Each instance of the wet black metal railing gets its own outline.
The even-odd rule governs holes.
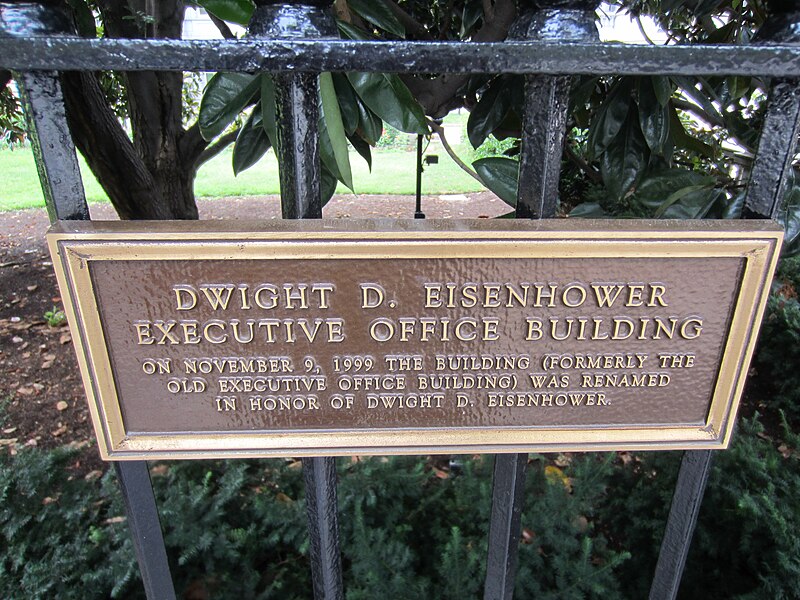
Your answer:
[[[565,133],[570,76],[578,74],[724,74],[774,77],[769,90],[767,111],[745,201],[745,214],[752,218],[773,218],[778,214],[790,175],[800,123],[800,18],[797,13],[773,14],[772,37],[750,46],[629,46],[599,43],[593,28],[594,3],[589,0],[541,1],[508,42],[487,44],[440,42],[354,42],[333,39],[332,21],[322,1],[276,3],[260,0],[246,39],[231,41],[132,40],[88,40],[66,35],[64,20],[43,4],[0,4],[0,68],[13,70],[23,99],[39,173],[51,221],[90,218],[74,148],[67,126],[58,71],[135,70],[225,71],[271,71],[275,77],[281,146],[280,171],[283,218],[321,218],[317,124],[318,73],[326,71],[525,73],[526,113],[524,117],[517,211],[518,218],[546,218],[555,216],[560,164]],[[492,600],[509,600],[513,595],[524,495],[527,454],[508,454],[495,457],[492,504],[484,598]],[[675,599],[709,473],[713,451],[685,451],[649,597],[654,600]],[[304,458],[314,598],[336,599],[343,598],[342,570],[338,538],[335,461],[331,458]],[[114,463],[148,599],[174,599],[175,595],[146,461]]]

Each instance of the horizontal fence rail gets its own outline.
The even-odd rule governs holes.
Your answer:
[[[347,71],[413,73],[503,73],[660,75],[740,75],[782,77],[800,77],[800,46],[786,45],[715,46],[648,46],[613,43],[527,42],[478,43],[474,42],[387,42],[331,40],[214,40],[180,41],[176,40],[88,39],[73,37],[16,37],[0,30],[0,66],[16,70],[64,70],[263,71]]]

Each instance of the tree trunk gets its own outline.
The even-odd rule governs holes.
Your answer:
[[[163,143],[156,156],[141,156],[109,106],[94,73],[66,73],[63,78],[67,118],[75,142],[121,219],[194,219],[198,217],[193,192],[194,160],[185,160],[178,152],[177,143]]]
[[[198,215],[193,190],[193,182],[198,160],[207,145],[201,138],[197,126],[184,131],[182,120],[182,74],[171,72],[129,72],[122,75],[125,84],[132,136],[128,136],[108,102],[95,73],[66,73],[63,78],[68,121],[76,144],[122,219],[196,219]],[[107,36],[137,38],[145,37],[180,38],[185,4],[178,0],[161,0],[157,3],[149,3],[142,0],[129,0],[128,4],[114,0],[100,0],[98,4]],[[151,19],[131,19],[131,15],[142,14],[149,6],[152,10]]]

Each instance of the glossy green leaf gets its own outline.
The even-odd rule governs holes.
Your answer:
[[[263,73],[261,76],[261,125],[267,134],[272,145],[277,148],[278,144],[276,109],[274,82],[269,74]]]
[[[711,159],[715,158],[715,151],[711,146],[702,141],[690,135],[685,129],[675,109],[670,107],[670,130],[671,136],[677,146],[681,146],[696,153]]]
[[[345,130],[348,136],[352,135],[358,127],[359,123],[359,117],[358,98],[347,77],[341,73],[333,73],[332,76],[334,85]]]
[[[371,35],[349,23],[343,21],[337,20],[337,26],[340,32],[348,39],[364,41],[365,40],[375,40]]]
[[[737,100],[749,93],[752,82],[751,78],[743,76],[732,76],[727,78],[726,79],[726,85],[728,89],[729,96],[731,101]]]
[[[241,129],[234,144],[232,157],[233,169],[235,175],[254,165],[271,147],[270,141],[265,130],[260,124],[261,109],[258,105],[253,111],[245,124]]]
[[[671,197],[682,190],[712,189],[715,183],[715,178],[685,169],[676,168],[663,170],[650,174],[642,180],[632,198],[633,202],[653,214],[659,211],[664,214],[669,207],[681,198],[680,194],[671,201]]]
[[[499,77],[493,80],[469,115],[467,126],[468,135],[470,142],[474,148],[478,148],[486,139],[501,123],[506,116],[511,107],[511,95],[506,88],[509,81],[508,77]]]
[[[347,137],[353,147],[366,162],[371,172],[372,162],[371,149],[369,144],[360,137],[356,135],[352,135]]]
[[[671,219],[698,219],[706,217],[709,212],[716,204],[724,199],[725,195],[724,190],[705,187],[682,193],[678,200],[672,201],[672,198],[668,199],[671,203],[669,207],[659,214],[659,217]]]
[[[655,91],[649,80],[645,79],[640,81],[638,97],[638,108],[639,122],[642,132],[649,147],[656,155],[665,156],[670,138],[670,119],[669,106],[660,104]]]
[[[693,78],[682,76],[673,76],[673,78],[679,86],[683,94],[694,102],[704,111],[713,118],[719,121],[724,120],[721,114],[706,94],[705,89],[701,90],[696,87],[698,82]]]
[[[198,5],[204,8],[210,13],[223,20],[246,26],[249,22],[255,7],[251,0],[196,0]]]
[[[737,194],[727,202],[721,214],[721,218],[726,219],[741,219],[743,214],[745,199],[745,194],[741,192]]]
[[[512,207],[516,207],[519,172],[519,161],[502,157],[490,157],[477,160],[471,164],[485,185],[501,199]]]
[[[67,4],[70,8],[73,14],[78,33],[84,37],[95,37],[97,34],[97,26],[94,15],[85,0],[67,0]]]
[[[654,216],[657,218],[663,218],[666,213],[675,205],[681,203],[681,201],[694,195],[698,192],[704,192],[706,195],[710,188],[704,185],[691,185],[677,190],[667,197],[655,212]]]
[[[359,98],[358,102],[359,118],[359,125],[356,132],[371,146],[375,146],[382,135],[383,131],[383,123],[380,118],[369,110]]]
[[[787,193],[785,203],[785,208],[781,217],[785,231],[783,249],[783,256],[795,256],[800,254],[800,186],[792,185]]]
[[[617,82],[612,88],[607,98],[598,110],[590,126],[587,147],[590,156],[597,158],[601,156],[612,142],[616,138],[627,119],[632,100],[631,95],[631,82],[626,79]]]
[[[650,156],[649,149],[639,126],[633,118],[629,118],[611,145],[606,149],[601,159],[601,171],[605,187],[615,199],[621,200],[629,193],[639,180],[648,164]]]
[[[321,116],[324,121],[327,135],[331,145],[331,149],[341,181],[351,189],[353,188],[352,174],[349,159],[348,142],[342,119],[334,83],[330,73],[324,72],[319,75],[319,83],[321,102]]]
[[[429,130],[427,126],[425,116],[421,107],[413,97],[408,89],[398,76],[392,74],[370,73],[348,73],[347,77],[360,98],[370,110],[386,122],[397,129],[407,133],[428,134]]]
[[[334,194],[338,184],[337,177],[330,173],[323,163],[321,170],[320,189],[321,203],[323,207],[330,201]]]
[[[483,20],[484,12],[482,3],[474,2],[465,2],[462,14],[460,37],[462,39],[468,38],[475,29],[477,24]]]
[[[216,73],[211,79],[207,85],[201,100],[198,119],[201,133],[205,140],[210,141],[220,134],[234,121],[241,111],[253,101],[258,92],[260,85],[260,78],[256,75],[237,73]]]
[[[661,106],[667,106],[672,95],[673,87],[670,79],[666,76],[653,76],[649,78],[653,87],[654,92],[658,101]]]
[[[404,27],[382,0],[347,0],[347,3],[351,9],[364,19],[379,28],[393,34],[398,37],[404,37],[406,32]]]
[[[569,215],[570,217],[589,218],[606,218],[610,215],[603,209],[599,203],[593,202],[585,202],[578,205],[570,211]]]

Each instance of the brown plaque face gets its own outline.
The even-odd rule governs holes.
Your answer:
[[[603,222],[562,220],[547,222],[261,222],[238,225],[214,223],[62,223],[48,234],[76,345],[102,456],[110,459],[390,453],[534,451],[642,448],[717,448],[726,446],[781,239],[779,228],[763,222]]]

